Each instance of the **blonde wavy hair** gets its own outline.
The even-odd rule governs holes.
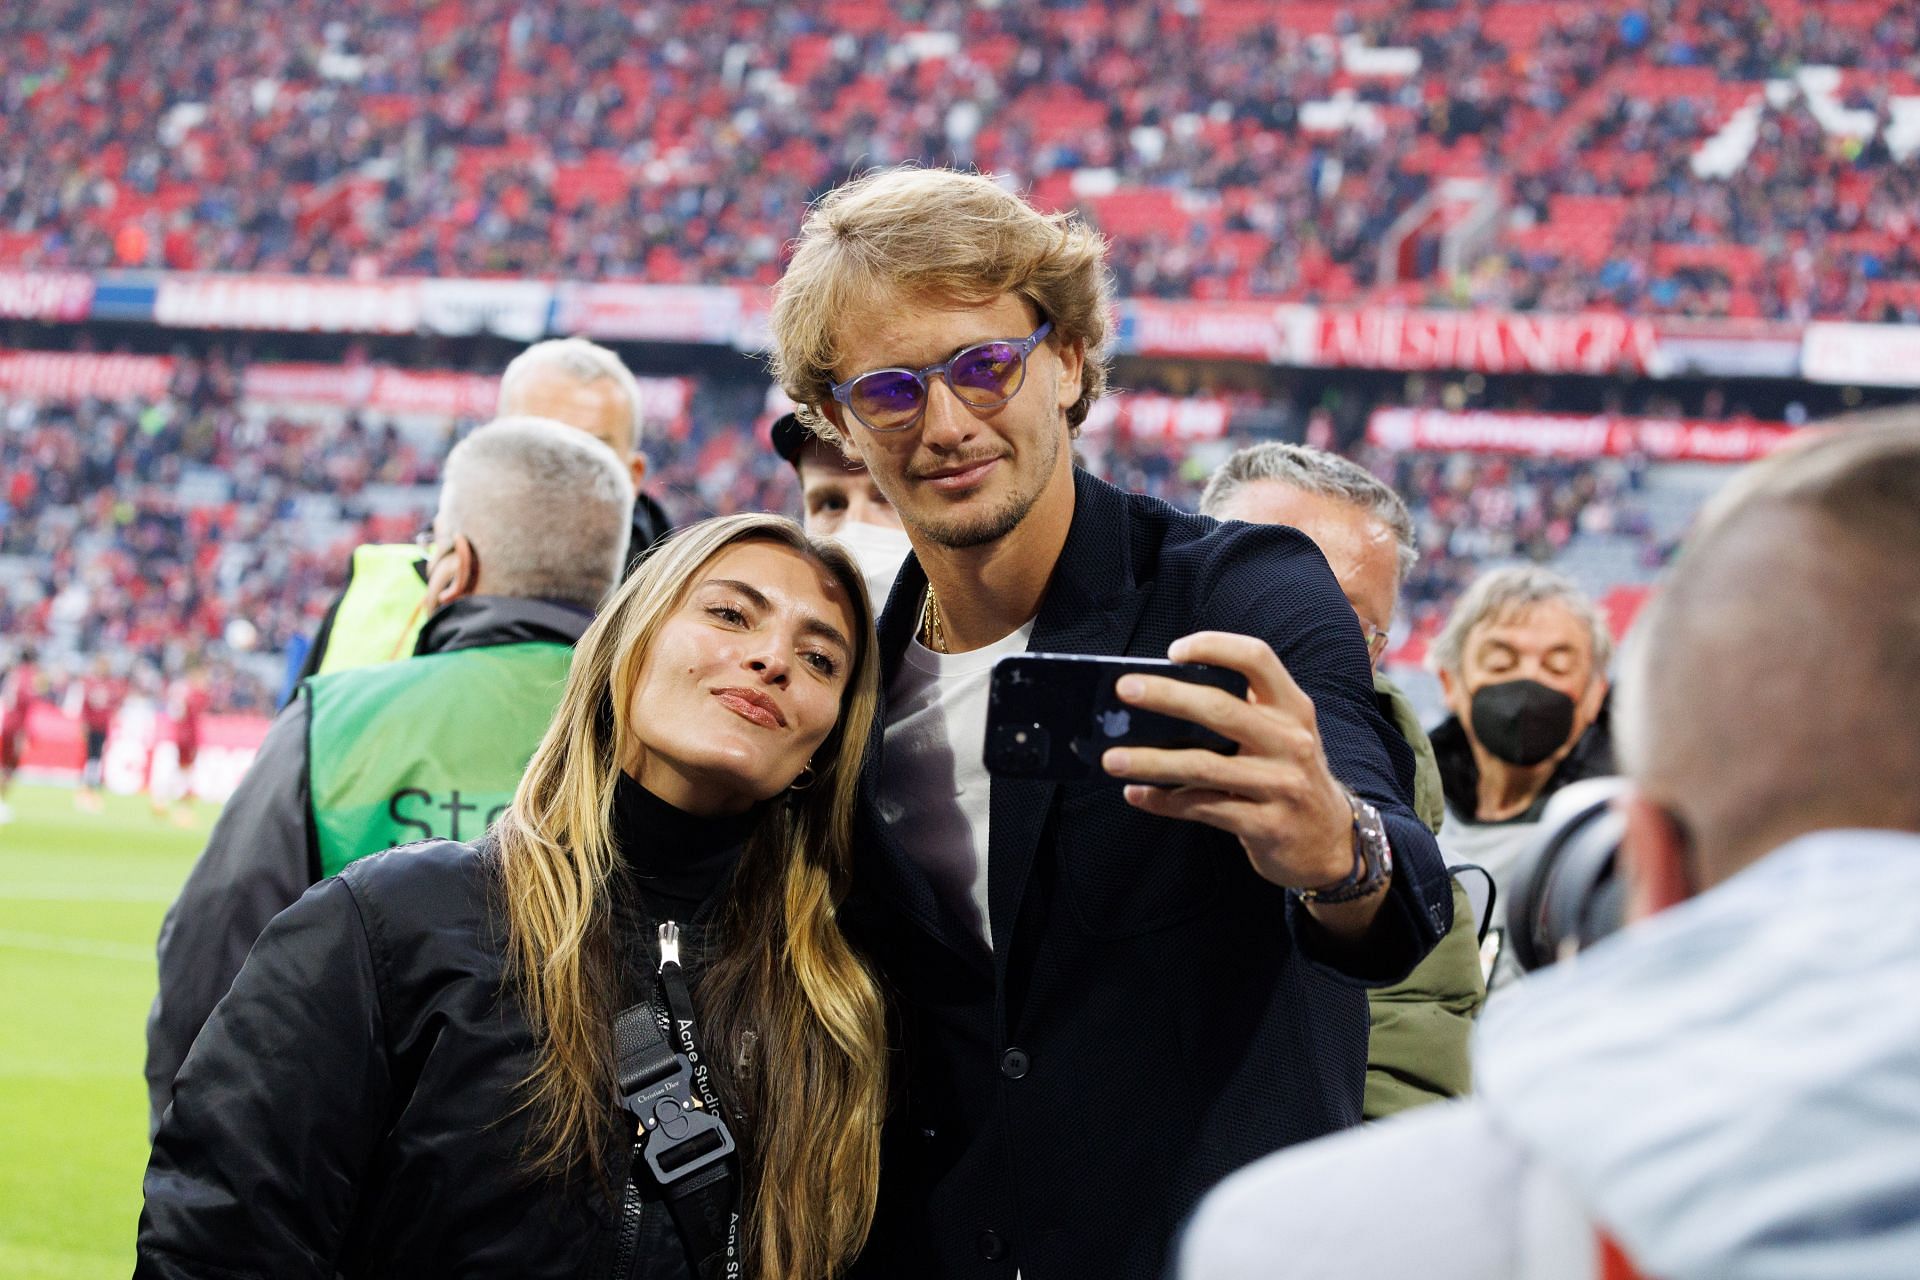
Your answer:
[[[1065,416],[1076,433],[1094,403],[1106,391],[1112,319],[1112,281],[1104,265],[1105,241],[1073,213],[1043,214],[987,176],[948,169],[907,167],[878,171],[831,191],[815,204],[804,221],[772,307],[773,371],[786,394],[800,407],[807,426],[825,439],[838,441],[838,431],[822,407],[830,403],[841,328],[904,297],[929,297],[970,306],[1009,294],[1021,296],[1055,326],[1047,341],[1064,350],[1078,345],[1084,352],[1080,394]]]
[[[695,994],[713,1071],[730,1106],[743,1111],[745,1273],[769,1280],[835,1275],[857,1254],[871,1226],[877,1190],[887,1046],[883,1002],[873,977],[845,940],[835,918],[850,878],[852,826],[861,762],[877,709],[878,679],[871,610],[858,569],[836,544],[811,539],[785,517],[751,514],[709,520],[686,529],[656,550],[615,596],[578,643],[559,709],[496,830],[510,980],[538,1041],[538,1062],[524,1084],[524,1103],[535,1115],[528,1157],[533,1171],[563,1176],[586,1167],[605,1181],[604,1152],[617,1095],[612,1049],[613,998],[620,989],[611,918],[621,857],[611,830],[612,801],[632,732],[625,715],[647,651],[660,629],[718,553],[746,541],[787,546],[823,566],[844,587],[857,618],[856,649],[835,728],[814,754],[815,783],[765,804],[727,891]]]

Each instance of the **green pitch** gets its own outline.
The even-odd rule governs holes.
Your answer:
[[[153,816],[143,799],[109,797],[104,814],[77,812],[72,790],[22,786],[13,790],[14,823],[0,827],[0,1275],[13,1280],[125,1277],[130,1273],[147,1147],[144,1066],[144,1020],[155,988],[153,945],[162,916],[204,841],[214,811],[199,805],[190,829]]]

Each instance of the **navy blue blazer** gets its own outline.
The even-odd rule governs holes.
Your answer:
[[[1215,522],[1115,488],[1076,470],[1073,524],[1031,635],[1030,651],[1164,657],[1172,640],[1208,628],[1265,637],[1313,704],[1333,773],[1384,813],[1397,867],[1375,946],[1362,961],[1341,961],[1286,892],[1257,876],[1236,838],[1205,825],[1161,819],[1126,806],[1117,789],[995,779],[990,793],[989,910],[994,950],[935,891],[905,842],[877,820],[878,782],[887,765],[878,727],[869,748],[849,928],[879,965],[898,1007],[904,1042],[883,1167],[880,1220],[860,1270],[863,1276],[1121,1280],[1161,1276],[1171,1235],[1204,1191],[1228,1172],[1276,1149],[1359,1122],[1368,1039],[1365,986],[1401,979],[1451,924],[1451,896],[1434,838],[1411,812],[1413,754],[1379,712],[1359,623],[1316,545],[1294,528]],[[890,683],[914,630],[926,576],[910,557],[879,620],[885,682]]]

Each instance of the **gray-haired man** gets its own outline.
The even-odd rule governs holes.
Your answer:
[[[318,880],[358,857],[427,837],[476,839],[507,800],[558,703],[572,648],[623,569],[632,496],[626,469],[607,447],[579,430],[538,418],[506,418],[474,431],[448,455],[429,557],[429,615],[413,658],[312,678],[278,716],[164,921],[158,943],[159,989],[149,1019],[147,1073],[154,1124],[171,1100],[173,1081],[194,1039],[267,922]]]
[[[1487,868],[1504,894],[1513,862],[1528,845],[1547,799],[1570,781],[1614,772],[1606,705],[1612,638],[1597,608],[1569,578],[1540,566],[1520,565],[1488,571],[1461,596],[1430,652],[1451,716],[1431,735],[1449,812],[1441,845],[1450,862],[1469,862]]]
[[[1432,748],[1407,698],[1377,669],[1396,612],[1399,588],[1419,559],[1412,517],[1402,499],[1379,479],[1349,459],[1307,446],[1262,443],[1235,452],[1211,477],[1200,502],[1201,513],[1218,519],[1293,526],[1313,540],[1327,560],[1366,637],[1382,712],[1394,722],[1415,753],[1415,812],[1437,833],[1444,813]],[[1463,890],[1456,887],[1453,928],[1403,982],[1369,991],[1371,1028],[1363,1114],[1370,1120],[1466,1091],[1469,1084],[1468,1039],[1473,1019],[1485,997],[1475,938],[1475,921]]]

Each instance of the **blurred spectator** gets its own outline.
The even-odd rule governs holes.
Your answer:
[[[11,823],[14,816],[9,801],[13,780],[23,758],[28,734],[28,719],[37,696],[38,673],[35,650],[26,646],[17,653],[0,684],[0,825]]]
[[[105,744],[125,695],[124,685],[113,673],[109,659],[103,656],[95,658],[88,675],[76,685],[79,718],[84,738],[85,756],[80,787],[75,796],[75,806],[96,813],[103,808],[103,781]]]
[[[896,511],[862,462],[847,457],[838,446],[815,437],[792,412],[775,420],[770,433],[775,452],[793,467],[800,491],[801,519],[808,534],[835,537],[852,552],[864,578],[876,615],[883,609],[901,565],[912,548]]]

